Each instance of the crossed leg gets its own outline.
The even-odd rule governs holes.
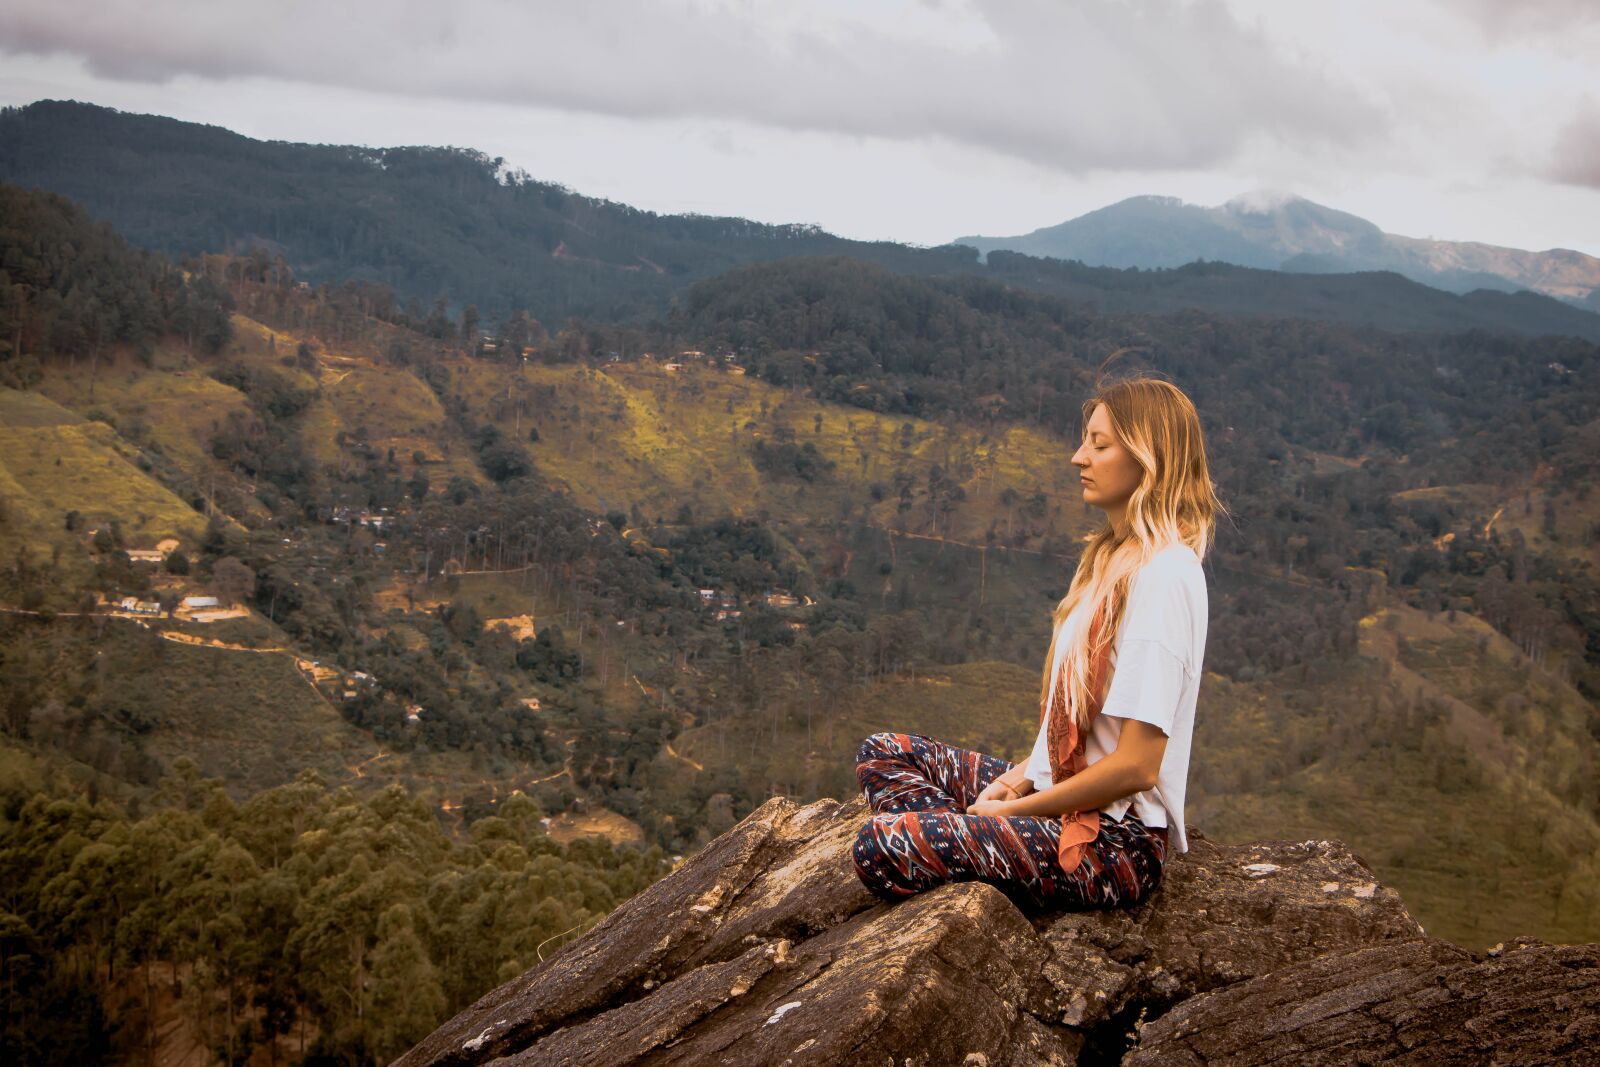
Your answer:
[[[876,895],[895,901],[948,881],[983,880],[1036,906],[1095,908],[1138,902],[1158,885],[1165,855],[1165,830],[1147,830],[1131,811],[1121,823],[1102,813],[1100,833],[1074,872],[1062,872],[1059,862],[1060,821],[1050,817],[966,815],[966,808],[990,782],[1015,765],[1003,759],[949,745],[923,735],[884,732],[866,738],[857,753],[857,775],[873,814],[862,827],[851,852],[859,878]]]

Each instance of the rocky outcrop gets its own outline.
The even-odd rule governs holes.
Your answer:
[[[797,806],[780,798],[769,802],[545,963],[484,996],[401,1058],[404,1065],[509,1064],[973,1064],[1371,1062],[1390,1056],[1421,1064],[1497,1055],[1519,1062],[1549,1062],[1593,1046],[1600,1017],[1597,948],[1519,943],[1512,952],[1481,958],[1423,933],[1394,891],[1381,885],[1360,859],[1335,841],[1222,845],[1189,828],[1190,852],[1169,861],[1161,888],[1138,907],[1111,911],[1032,913],[989,884],[950,884],[891,906],[867,893],[854,874],[848,849],[867,813],[861,800]]]
[[[1600,945],[1553,945],[1521,937],[1510,950],[1496,949],[1483,960],[1443,940],[1427,939],[1379,944],[1306,961],[1252,980],[1186,1000],[1140,1032],[1139,1047],[1122,1062],[1130,1067],[1194,1067],[1219,1061],[1239,1066],[1272,1063],[1389,1063],[1453,1065],[1467,1063],[1600,1064]]]

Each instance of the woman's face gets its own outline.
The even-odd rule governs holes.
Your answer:
[[[1080,469],[1084,501],[1119,516],[1142,478],[1142,468],[1132,454],[1126,450],[1114,433],[1108,411],[1104,404],[1097,404],[1085,428],[1085,438],[1070,462]]]

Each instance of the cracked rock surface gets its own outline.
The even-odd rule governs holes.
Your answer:
[[[1599,1042],[1596,946],[1527,945],[1484,959],[1424,934],[1396,895],[1341,843],[1320,841],[1220,845],[1189,828],[1190,852],[1169,860],[1161,887],[1139,907],[1089,912],[1029,912],[986,883],[949,884],[891,906],[868,893],[854,874],[849,848],[868,812],[863,802],[823,800],[804,807],[776,797],[542,964],[484,996],[401,1058],[407,1067],[479,1064],[976,1064],[1364,1062],[1417,1052],[1444,1057],[1502,1050],[1508,1062],[1534,1062],[1566,1041]],[[1510,1021],[1519,1033],[1539,1010],[1559,1035],[1522,1040],[1499,1033]]]
[[[1141,1031],[1140,1047],[1123,1061],[1130,1067],[1287,1063],[1449,1065],[1473,1063],[1600,1064],[1600,945],[1551,945],[1526,937],[1499,956],[1480,959],[1445,940],[1426,938],[1359,948],[1316,959],[1185,1001]]]

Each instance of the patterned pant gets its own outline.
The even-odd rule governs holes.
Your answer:
[[[1058,858],[1060,824],[1057,818],[971,816],[963,813],[985,787],[1014,765],[997,757],[958,748],[922,735],[883,732],[865,739],[857,753],[857,775],[874,815],[862,826],[853,849],[854,864],[863,883],[876,894],[894,901],[948,881],[982,880],[1035,907],[1078,910],[1129,905],[1142,901],[1160,883],[1167,847],[1167,829],[1145,827],[1131,807],[1121,823],[1102,812],[1099,836],[1085,848],[1081,864],[1071,873],[1062,871]]]

